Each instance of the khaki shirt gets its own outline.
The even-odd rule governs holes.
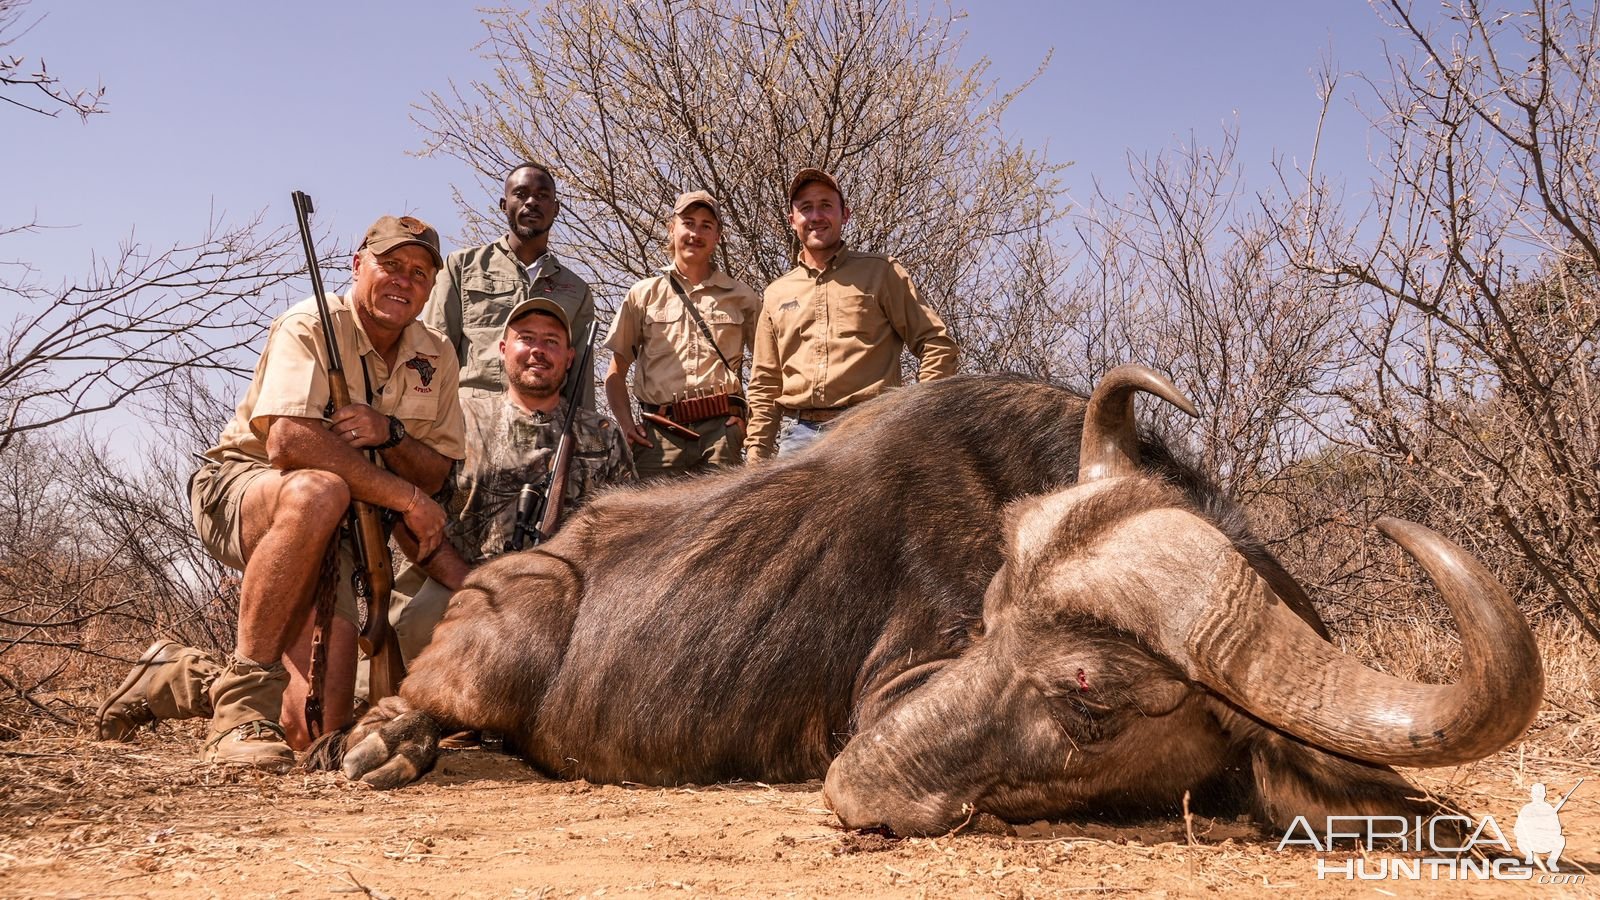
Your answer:
[[[672,277],[684,281],[669,264],[661,274],[635,283],[617,310],[604,344],[624,363],[637,363],[633,376],[633,395],[643,403],[665,404],[690,391],[703,388],[738,390],[745,351],[753,342],[761,302],[751,287],[715,269],[705,282],[685,289],[733,370],[725,366],[671,284]]]
[[[458,471],[448,511],[447,536],[470,565],[505,552],[515,523],[518,500],[524,483],[543,487],[564,422],[564,402],[553,415],[525,412],[505,392],[495,395],[477,393],[463,397],[469,448],[467,458]],[[562,521],[599,487],[635,481],[633,464],[621,434],[610,419],[580,407],[572,426],[576,442],[562,501]]]
[[[511,250],[508,236],[496,242],[451,252],[440,271],[422,317],[428,325],[443,333],[456,350],[462,389],[498,394],[505,389],[506,377],[499,347],[511,310],[522,300],[534,296],[547,296],[563,308],[570,317],[574,344],[583,339],[595,316],[593,293],[588,284],[561,263],[550,251],[526,268]],[[585,381],[584,408],[594,408],[592,378]]]
[[[457,363],[443,337],[416,320],[401,333],[394,371],[390,371],[345,299],[329,294],[327,300],[352,402],[367,402],[378,412],[401,419],[409,434],[448,458],[461,459],[465,456],[463,417],[457,398]],[[249,461],[270,465],[265,442],[271,417],[326,418],[330,410],[327,348],[314,298],[306,298],[275,318],[245,398],[238,404],[235,415],[207,456],[215,461]],[[370,400],[366,375],[371,375]]]
[[[949,376],[957,371],[957,349],[938,314],[919,298],[905,269],[893,257],[841,248],[822,272],[801,264],[767,286],[757,328],[748,396],[751,414],[745,446],[747,459],[771,458],[783,411],[841,408],[863,402],[901,384],[899,359],[906,346],[920,361],[919,382]]]

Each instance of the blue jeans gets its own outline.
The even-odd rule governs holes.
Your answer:
[[[822,435],[825,423],[805,422],[791,418],[784,418],[778,439],[778,456],[787,456],[797,453],[815,441]]]

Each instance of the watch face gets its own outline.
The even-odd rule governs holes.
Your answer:
[[[379,449],[387,449],[397,445],[403,440],[406,435],[406,431],[402,421],[393,416],[388,416],[389,430],[388,440],[381,445]]]

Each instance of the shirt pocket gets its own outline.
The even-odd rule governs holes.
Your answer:
[[[430,426],[437,421],[441,399],[437,392],[429,394],[417,394],[414,388],[408,388],[405,396],[397,403],[393,415],[407,424],[409,432],[411,423],[419,423],[426,426]]]
[[[464,275],[462,283],[462,320],[465,327],[501,328],[505,318],[521,295],[523,284],[520,279],[483,272],[473,272]]]
[[[648,337],[656,337],[677,338],[681,333],[688,314],[683,304],[674,297],[670,302],[658,302],[649,304],[644,308],[642,318],[642,332]]]
[[[831,305],[833,332],[835,337],[843,339],[857,339],[871,342],[875,338],[884,318],[879,309],[875,296],[871,294],[850,294],[839,297]]]

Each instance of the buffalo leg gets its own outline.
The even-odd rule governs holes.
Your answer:
[[[426,774],[437,758],[439,736],[444,728],[490,730],[521,737],[532,733],[535,713],[563,658],[576,613],[581,582],[577,572],[561,558],[535,551],[503,557],[475,570],[453,599],[430,644],[420,653],[402,685],[399,696],[383,700],[347,735],[341,768],[345,775],[385,789],[402,786]]]

